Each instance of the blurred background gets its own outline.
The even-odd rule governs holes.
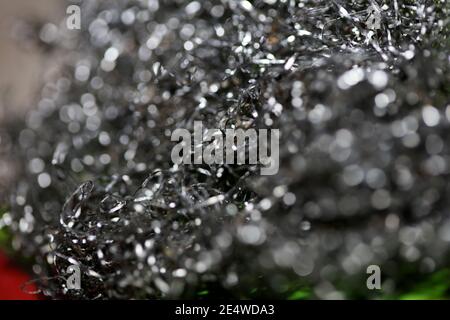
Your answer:
[[[48,48],[40,47],[34,39],[39,35],[39,30],[46,24],[59,23],[64,16],[63,2],[56,0],[20,0],[14,1],[0,0],[0,131],[4,128],[5,122],[11,123],[24,116],[25,112],[31,108],[39,91],[40,84],[39,80],[51,77],[58,68],[54,53]],[[5,196],[4,191],[15,172],[15,168],[8,157],[8,141],[0,141],[0,201],[4,201]],[[5,135],[0,135],[0,139],[6,140]]]
[[[9,143],[5,135],[1,134],[6,123],[13,123],[24,116],[25,112],[32,108],[39,90],[42,78],[51,77],[51,74],[57,70],[57,65],[52,60],[54,53],[48,48],[42,48],[34,41],[27,41],[35,36],[39,31],[41,26],[51,23],[58,23],[62,18],[64,14],[63,2],[56,0],[0,0],[0,216],[5,209],[6,190],[15,172],[14,164],[9,157],[8,148]],[[22,285],[29,280],[28,275],[6,258],[5,249],[0,248],[0,299],[35,299],[36,296],[28,294],[22,290]],[[0,244],[6,235],[0,232]]]
[[[56,23],[63,17],[64,11],[62,7],[62,2],[57,0],[34,0],[36,1],[22,0],[13,1],[5,0],[0,0],[0,91],[1,95],[0,104],[0,118],[2,121],[11,116],[23,115],[23,111],[29,108],[36,94],[38,81],[48,68],[48,56],[46,51],[41,48],[25,43],[23,37],[31,36],[33,32],[37,32],[35,27],[48,23]]]

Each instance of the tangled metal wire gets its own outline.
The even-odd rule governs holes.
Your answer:
[[[56,81],[44,85],[38,106],[30,112],[23,127],[9,130],[13,156],[24,169],[11,197],[11,209],[1,220],[13,233],[13,248],[34,258],[33,270],[44,293],[55,298],[163,298],[196,297],[208,291],[208,296],[254,297],[286,297],[300,288],[309,288],[311,296],[322,298],[347,298],[366,294],[364,269],[372,263],[383,267],[383,295],[400,291],[405,264],[415,275],[433,272],[448,263],[450,235],[449,198],[450,150],[446,143],[450,137],[449,9],[447,1],[304,0],[206,1],[151,0],[83,1],[82,29],[78,32],[45,25],[40,39],[67,52],[65,69]],[[280,172],[274,176],[261,176],[255,165],[174,165],[170,159],[171,148],[170,133],[177,128],[192,129],[195,120],[202,120],[205,128],[280,128]],[[68,290],[64,278],[70,265],[79,265],[82,273],[81,290]]]

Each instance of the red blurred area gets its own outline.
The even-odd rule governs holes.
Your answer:
[[[34,294],[30,294],[24,291],[22,287],[26,282],[30,280],[29,276],[16,266],[0,251],[0,300],[35,300],[39,299],[39,296]],[[26,286],[26,290],[30,292],[36,291],[36,287],[32,284]]]

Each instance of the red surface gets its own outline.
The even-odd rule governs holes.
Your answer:
[[[2,252],[0,252],[0,300],[37,300],[39,296],[26,293],[21,287],[28,281],[30,280],[30,277],[25,273],[12,264]],[[34,291],[37,289],[32,285],[27,285],[27,291]]]

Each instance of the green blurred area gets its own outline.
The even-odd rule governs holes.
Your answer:
[[[397,293],[393,295],[384,294],[382,290],[375,292],[371,292],[367,291],[365,296],[358,294],[358,297],[355,297],[354,292],[346,291],[343,287],[343,291],[347,298],[360,299],[370,299],[393,300],[446,300],[450,299],[450,269],[444,268],[433,273],[427,276],[425,276],[415,281],[406,288],[399,288]],[[314,295],[311,288],[305,286],[298,290],[294,291],[287,296],[287,300],[299,300],[314,299]]]
[[[1,228],[0,229],[0,250],[5,251],[3,252],[9,253],[10,251],[11,236],[8,229],[5,227]],[[0,220],[7,211],[6,207],[4,207],[0,206]]]
[[[442,269],[432,274],[424,279],[413,287],[410,291],[400,295],[395,298],[402,300],[427,300],[446,299],[450,299],[450,269]]]

